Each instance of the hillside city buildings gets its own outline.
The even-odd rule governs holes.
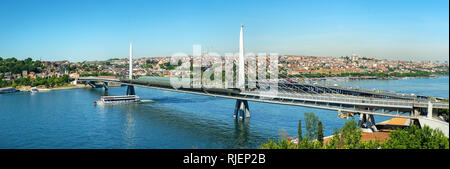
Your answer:
[[[279,57],[278,64],[279,74],[291,75],[314,74],[323,74],[329,76],[338,75],[342,73],[362,73],[366,72],[385,73],[412,73],[420,71],[433,73],[444,72],[448,72],[448,62],[415,61],[405,61],[382,59],[371,58],[351,56],[352,57],[332,57],[310,56],[284,55]],[[120,77],[128,75],[128,58],[117,59],[117,58],[104,61],[88,61],[80,62],[58,61],[41,61],[43,69],[38,72],[30,72],[24,71],[20,74],[14,74],[10,72],[3,72],[3,80],[10,80],[25,77],[29,77],[33,78],[38,77],[50,77],[55,76],[59,77],[66,74],[73,78],[77,78],[81,76],[93,75],[95,76],[104,75]],[[170,73],[179,64],[170,64],[171,57],[143,57],[133,59],[133,76],[153,76],[168,77],[175,76]],[[206,52],[200,57],[194,57],[190,56],[186,58],[181,59],[180,63],[187,63],[194,59],[200,59],[194,61],[193,67],[198,67],[207,68],[221,60],[223,61],[225,57],[209,56]],[[237,59],[233,60],[236,64]]]

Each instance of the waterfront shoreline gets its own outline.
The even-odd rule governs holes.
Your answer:
[[[73,86],[64,87],[50,88],[36,88],[40,91],[51,91],[60,90],[64,90],[77,89],[90,88],[90,86],[86,85],[77,85]]]
[[[79,89],[88,88],[91,86],[85,85],[77,84],[79,85],[57,87],[51,88],[41,88],[37,87],[38,90],[43,92],[50,91],[58,90],[62,90]],[[32,87],[30,86],[22,86],[15,88],[17,91],[18,92],[30,92],[30,91]]]

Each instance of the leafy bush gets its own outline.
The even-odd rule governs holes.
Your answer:
[[[359,143],[362,136],[362,132],[357,125],[356,121],[352,120],[346,122],[344,126],[340,129],[335,129],[334,131],[334,135],[331,139],[329,143],[324,146],[328,149],[353,149],[358,147],[358,143]]]
[[[380,140],[374,140],[376,141],[369,140],[371,141],[360,141],[358,144],[357,148],[360,149],[380,149],[382,146],[382,142],[381,144]]]
[[[286,140],[287,139],[282,139],[277,142],[274,141],[270,139],[269,138],[267,143],[265,143],[261,144],[260,149],[297,149],[298,146],[295,144],[291,142]]]
[[[423,129],[418,128],[420,126],[413,126],[400,130],[396,130],[390,133],[390,139],[383,144],[383,148],[388,149],[449,149],[449,141],[440,130],[434,130],[425,125]]]

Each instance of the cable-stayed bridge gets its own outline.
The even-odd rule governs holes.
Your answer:
[[[220,81],[213,84],[206,84],[200,80],[174,78],[146,77],[135,79],[132,78],[132,63],[129,64],[129,78],[116,79],[92,77],[83,77],[76,79],[78,82],[88,84],[94,87],[103,87],[108,90],[108,83],[118,83],[127,86],[127,95],[135,95],[135,86],[178,92],[195,94],[232,99],[236,99],[236,104],[234,110],[234,118],[245,119],[250,117],[250,108],[248,101],[299,106],[338,111],[338,116],[344,118],[359,115],[359,126],[376,131],[374,115],[405,118],[410,119],[411,124],[416,124],[425,125],[442,130],[448,138],[449,123],[435,117],[437,113],[432,113],[444,109],[448,111],[449,107],[448,99],[445,101],[431,97],[385,91],[374,91],[356,88],[347,87],[331,86],[294,82],[290,79],[260,80],[245,80],[245,75],[243,37],[243,26],[241,26],[239,51],[239,56],[236,63],[236,81],[233,80],[234,87],[228,87],[224,82]],[[178,81],[186,80],[188,85],[183,85],[183,87],[175,87],[170,81],[174,79]],[[130,42],[130,62],[132,59],[132,46]]]

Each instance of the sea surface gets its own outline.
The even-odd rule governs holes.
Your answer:
[[[172,92],[136,87],[136,94],[142,98],[155,101],[146,103],[109,106],[96,106],[93,101],[104,95],[124,95],[127,87],[112,87],[106,92],[101,89],[79,89],[50,91],[33,94],[24,92],[8,94],[0,94],[0,148],[52,148],[118,148],[122,149],[147,148],[198,148],[202,149],[217,148],[256,148],[268,139],[279,139],[282,135],[297,136],[298,120],[304,121],[304,112],[314,112],[323,123],[325,136],[332,135],[333,129],[342,127],[347,119],[337,119],[337,112],[310,108],[253,102],[249,102],[251,114],[250,120],[241,121],[233,119],[235,100]],[[449,80],[447,75],[439,78],[418,78],[399,80],[332,81],[327,83],[371,89],[377,89],[449,98]],[[390,119],[386,117],[376,116],[375,121],[380,122]]]

